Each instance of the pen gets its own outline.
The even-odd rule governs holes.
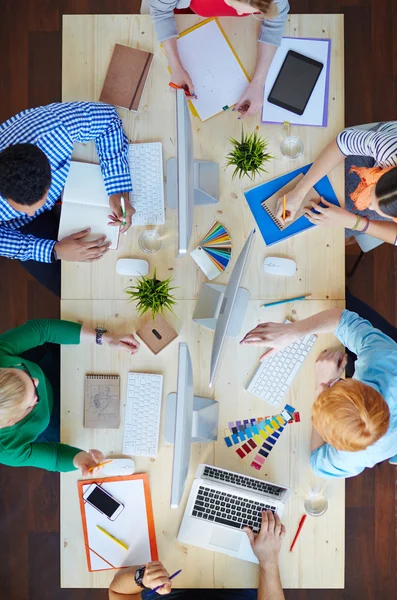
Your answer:
[[[111,460],[106,461],[102,463],[96,464],[96,465],[89,468],[88,471],[88,472],[92,472],[94,469],[103,467],[103,466],[112,462],[112,458]]]
[[[187,97],[197,99],[197,95],[195,94],[190,94],[190,92],[184,87],[178,85],[172,82],[169,82],[169,86],[174,89],[183,89]]]
[[[305,521],[308,515],[304,514],[301,519],[296,533],[292,543],[290,547],[290,551],[291,553],[293,549],[300,533]]]
[[[281,300],[269,303],[266,303],[260,306],[264,307],[269,307],[278,305],[295,301],[298,301],[307,299],[311,297],[311,294],[303,296],[282,300]]]
[[[154,593],[163,587],[166,584],[161,584],[163,585],[158,586],[152,590],[152,591],[148,593],[147,597],[151,596]],[[182,569],[180,569],[180,570],[176,572],[168,578],[171,580],[181,573]]]
[[[286,218],[286,196],[284,193],[283,204],[283,217],[282,217],[284,221]]]
[[[113,536],[100,526],[98,525],[96,525],[97,529],[99,530],[108,537],[116,543],[123,547],[124,549],[128,551],[129,547],[124,543]]]
[[[125,203],[124,196],[121,196],[121,209],[123,218],[123,222],[122,225],[125,226],[126,224],[126,218]]]

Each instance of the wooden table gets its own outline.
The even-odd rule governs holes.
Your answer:
[[[175,261],[176,239],[176,215],[169,211],[163,230],[163,250],[149,262],[158,269],[159,278],[173,274],[178,290],[177,318],[169,316],[169,321],[179,333],[179,340],[188,342],[193,362],[195,394],[216,398],[220,404],[219,441],[213,444],[198,444],[193,447],[188,481],[182,503],[178,510],[169,509],[170,487],[173,448],[164,443],[162,430],[158,459],[137,459],[138,470],[149,472],[159,554],[170,570],[183,568],[177,587],[254,587],[257,583],[257,566],[219,554],[179,544],[176,538],[197,464],[205,462],[253,475],[252,469],[224,444],[221,434],[228,421],[260,415],[275,410],[243,389],[256,367],[260,349],[240,347],[234,338],[227,342],[214,389],[208,390],[209,362],[213,333],[193,323],[191,319],[203,276],[189,256]],[[331,334],[321,337],[292,385],[285,400],[301,411],[302,423],[288,428],[259,477],[292,487],[293,492],[283,516],[288,532],[280,559],[283,586],[291,588],[339,588],[344,586],[344,481],[317,481],[309,467],[311,408],[314,397],[313,364],[320,350],[338,344]],[[174,99],[169,90],[165,59],[158,50],[149,16],[66,16],[63,23],[63,100],[97,100],[113,46],[117,42],[154,51],[155,59],[141,109],[137,115],[119,111],[130,139],[136,141],[163,141],[165,159],[172,155],[175,138]],[[300,319],[334,306],[344,307],[344,248],[343,231],[317,229],[268,250],[258,234],[243,283],[252,293],[242,330],[244,332],[264,320]],[[107,347],[62,347],[62,386],[61,441],[85,448],[97,447],[107,454],[120,455],[123,430],[94,431],[83,429],[83,386],[85,372],[121,373],[121,389],[125,390],[128,371],[139,370],[164,374],[163,421],[167,394],[176,390],[178,344],[174,342],[155,358],[144,346],[136,357],[111,352]],[[121,238],[120,249],[95,265],[63,264],[62,317],[108,328],[116,333],[135,330],[139,322],[134,306],[127,303],[123,290],[130,281],[115,274],[115,259],[124,256],[142,256],[137,250],[136,233]],[[309,162],[343,126],[343,24],[341,16],[304,16],[289,17],[285,35],[332,38],[331,91],[328,128],[292,128],[304,140],[305,152],[302,160],[288,161],[280,156],[281,126],[259,125],[261,132],[269,138],[271,151],[277,157],[270,165],[269,178]],[[78,472],[61,474],[61,587],[107,587],[114,572],[89,574],[86,564],[76,486]],[[241,192],[253,185],[248,181],[230,182],[230,172],[221,169],[221,203],[215,206],[196,209],[192,247],[218,218],[230,231],[234,247],[233,265],[254,222]],[[228,145],[226,137],[238,135],[242,124],[229,111],[205,123],[194,120],[196,158],[206,158],[223,164]],[[253,72],[256,22],[252,19],[220,19],[248,71]],[[294,552],[290,554],[288,548],[302,513],[305,494],[312,486],[326,486],[329,508],[323,518],[309,518]],[[262,272],[263,258],[273,254],[295,258],[298,264],[297,276],[287,279],[265,277]],[[314,294],[312,300],[263,310],[258,300],[296,296],[306,292]],[[338,196],[343,199],[343,170],[337,169],[331,178]],[[97,160],[93,149],[87,146],[76,149],[75,158]],[[182,15],[178,19],[181,31],[197,21],[199,17]],[[246,121],[245,129],[252,129],[260,120],[256,117]],[[227,283],[231,269],[216,280]],[[123,421],[125,397],[123,393],[121,415]]]

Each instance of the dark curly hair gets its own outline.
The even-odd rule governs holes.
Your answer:
[[[20,205],[31,206],[35,204],[42,198],[49,188],[51,183],[51,168],[48,160],[43,151],[33,144],[16,144],[8,147],[0,152],[0,193],[4,198],[9,199]]]
[[[397,217],[397,167],[395,167],[384,174],[378,181],[375,188],[375,194],[379,202],[379,207],[382,211],[384,213],[391,217]]]

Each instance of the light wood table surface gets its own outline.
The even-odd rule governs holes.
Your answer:
[[[62,348],[61,371],[61,441],[83,448],[99,447],[106,455],[121,455],[123,427],[118,430],[95,431],[83,429],[84,375],[89,372],[120,374],[122,395],[121,424],[123,420],[127,372],[140,370],[164,374],[162,422],[168,393],[176,391],[178,340],[187,342],[192,356],[195,394],[215,398],[220,404],[218,443],[194,445],[184,497],[178,511],[169,507],[173,448],[164,443],[162,426],[158,459],[137,458],[137,469],[149,473],[159,554],[169,570],[184,569],[178,579],[178,587],[203,587],[248,588],[257,586],[258,567],[217,553],[179,544],[176,539],[194,474],[199,463],[206,462],[255,476],[248,463],[226,448],[222,434],[228,421],[274,413],[274,408],[251,395],[243,389],[256,367],[260,349],[240,347],[236,338],[227,341],[215,386],[208,390],[209,363],[213,333],[193,323],[191,319],[203,276],[190,257],[176,261],[176,215],[168,210],[162,251],[149,262],[157,267],[160,278],[173,274],[178,290],[177,317],[166,317],[179,333],[179,338],[155,358],[144,346],[134,358],[107,348],[83,346]],[[258,477],[289,486],[294,490],[282,516],[288,532],[280,557],[282,584],[289,588],[339,588],[344,586],[344,481],[320,481],[312,475],[309,463],[310,450],[311,408],[314,398],[314,362],[322,348],[337,347],[338,342],[331,336],[321,336],[284,399],[301,412],[302,422],[288,428]],[[172,155],[175,136],[174,99],[169,90],[165,59],[158,50],[149,16],[65,16],[63,23],[63,100],[97,100],[113,46],[117,42],[155,51],[154,65],[140,111],[136,116],[119,110],[130,139],[134,141],[163,141],[165,159]],[[258,234],[242,285],[250,290],[251,298],[242,328],[244,333],[263,320],[300,319],[334,306],[344,307],[344,232],[318,228],[268,250]],[[120,248],[95,265],[63,264],[62,318],[83,321],[94,326],[103,325],[115,333],[134,331],[139,323],[134,306],[126,302],[123,290],[130,281],[115,274],[116,257],[138,256],[135,232],[122,237]],[[269,139],[271,150],[277,158],[270,166],[269,178],[288,171],[312,160],[326,143],[343,128],[343,20],[339,15],[302,16],[289,17],[285,35],[332,38],[331,90],[328,128],[292,128],[304,140],[305,152],[302,160],[288,161],[280,156],[281,126],[258,125]],[[78,472],[61,474],[61,587],[107,587],[114,572],[90,574],[87,569],[77,493]],[[249,181],[230,183],[230,173],[221,169],[221,201],[219,205],[196,209],[192,248],[217,218],[229,229],[233,242],[233,265],[254,222],[241,191],[252,186]],[[215,160],[222,165],[228,146],[226,137],[238,135],[242,124],[229,111],[203,124],[194,120],[196,158]],[[256,22],[252,19],[220,19],[248,71],[252,72]],[[330,508],[322,518],[309,518],[293,553],[287,552],[303,511],[304,495],[313,487],[325,487]],[[298,263],[298,274],[291,278],[265,278],[261,267],[265,255],[294,257]],[[313,300],[264,309],[258,300],[297,296],[304,292],[313,294]],[[343,171],[339,168],[331,178],[339,198],[343,198]],[[76,159],[97,160],[90,145],[76,149]],[[196,22],[198,16],[179,15],[178,21],[181,31]],[[231,271],[230,267],[216,282],[227,283]],[[257,117],[245,122],[247,130],[260,122]]]

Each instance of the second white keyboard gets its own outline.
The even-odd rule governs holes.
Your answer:
[[[145,225],[157,225],[165,223],[164,190],[163,164],[162,145],[159,141],[154,143],[136,144],[129,144],[128,158],[132,182],[132,186],[133,190],[130,194],[130,200],[132,205],[136,211],[132,218],[132,225],[138,226]]]
[[[156,374],[135,373],[129,372],[128,377],[125,416],[123,446],[123,454],[135,456],[143,456],[156,457],[158,452],[158,446],[161,410],[163,380],[163,376]]]
[[[293,344],[260,363],[258,368],[246,389],[253,394],[275,406],[279,405],[309,352],[317,339],[317,335],[309,335],[298,340]]]

